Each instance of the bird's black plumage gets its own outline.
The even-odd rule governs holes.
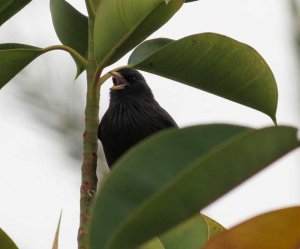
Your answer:
[[[153,134],[154,133],[167,128],[178,127],[176,123],[173,119],[158,103],[154,98],[152,92],[141,73],[133,69],[126,68],[120,70],[116,73],[112,73],[114,86],[111,88],[110,95],[110,104],[100,123],[98,130],[98,137],[102,143],[106,159],[109,167],[111,167],[116,160],[131,147],[141,140]]]

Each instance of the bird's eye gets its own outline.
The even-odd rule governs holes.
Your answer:
[[[114,78],[112,78],[112,80],[115,86],[117,84],[117,80]]]
[[[135,81],[136,79],[136,77],[132,77],[132,81]]]

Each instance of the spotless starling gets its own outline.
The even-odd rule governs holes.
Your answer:
[[[178,127],[176,123],[173,119],[158,103],[154,98],[152,92],[141,73],[136,70],[128,68],[118,70],[117,72],[110,72],[114,86],[110,88],[110,104],[100,123],[98,130],[98,138],[102,143],[107,163],[110,168],[111,168],[115,161],[131,147],[143,139],[161,130],[173,127]]]

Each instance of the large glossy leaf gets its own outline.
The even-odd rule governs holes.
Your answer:
[[[72,48],[78,52],[85,57],[87,56],[88,44],[88,18],[77,10],[67,2],[64,0],[51,0],[50,4],[50,8],[52,17],[53,24],[57,35],[60,40],[63,44]],[[84,71],[84,66],[82,65],[73,57],[75,60],[77,67],[77,76]]]
[[[43,49],[27,45],[21,44],[0,44],[0,69],[1,67],[0,74],[0,89],[25,67],[32,61],[37,57],[43,53]]]
[[[237,126],[223,125],[207,125],[166,131],[156,135],[130,150],[123,158],[116,163],[110,175],[104,184],[100,193],[97,197],[94,208],[90,234],[91,238],[91,248],[115,249],[120,248],[126,249],[132,248],[162,233],[191,216],[233,188],[277,159],[298,146],[295,129],[286,127],[275,127],[258,130],[253,130]]]
[[[110,64],[116,61],[164,24],[174,15],[183,4],[184,0],[149,0],[145,1],[135,0],[125,0],[121,1],[117,0],[102,0],[97,9],[95,24],[95,55],[99,66],[102,67]]]
[[[208,243],[203,249],[245,249],[255,249],[253,248],[262,249],[295,249],[299,248],[300,242],[300,207],[293,207],[264,214],[249,220],[217,236]]]
[[[129,60],[129,66],[166,77],[206,91],[258,110],[268,115],[276,122],[276,118],[277,100],[278,96],[276,82],[272,72],[267,64],[257,51],[247,45],[222,35],[211,33],[205,33],[189,36],[173,42],[162,39],[157,39],[148,41],[142,44],[134,51]]]
[[[24,7],[29,3],[32,1],[30,0],[1,0],[0,3],[0,26],[11,17],[21,10]]]
[[[57,35],[61,42],[65,45],[70,47],[74,49],[82,55],[85,56],[87,55],[88,39],[88,18],[77,10],[67,2],[63,0],[51,0],[50,5],[51,12],[53,24]]]
[[[16,245],[6,233],[0,228],[0,249],[18,249],[18,247]]]
[[[107,245],[109,237],[113,236],[114,231],[121,227],[127,216],[132,213],[146,200],[162,188],[182,170],[188,165],[194,161],[202,154],[204,154],[219,144],[247,129],[243,127],[222,125],[208,126],[188,128],[180,130],[175,130],[164,133],[160,136],[146,142],[146,146],[141,147],[132,156],[118,163],[127,164],[117,168],[115,166],[108,179],[97,199],[92,220],[91,241],[92,249],[101,248],[118,248]],[[107,203],[111,203],[109,211],[103,201],[109,198]],[[138,175],[142,168],[142,174],[137,178],[133,177]],[[210,139],[209,135],[214,134],[214,139]],[[102,225],[97,222],[101,217]],[[102,212],[107,212],[107,215],[103,216]],[[135,240],[141,237],[135,236]],[[126,248],[124,244],[121,248]],[[136,167],[139,163],[140,168]],[[124,173],[120,180],[122,172]],[[143,239],[137,242],[143,242]],[[124,191],[121,194],[120,190]],[[150,239],[151,237],[144,240]]]

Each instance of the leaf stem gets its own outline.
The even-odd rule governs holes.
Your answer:
[[[43,49],[44,52],[47,52],[55,50],[62,50],[67,52],[80,62],[82,65],[87,66],[89,62],[88,60],[81,55],[75,50],[70,47],[63,45],[54,45]]]

